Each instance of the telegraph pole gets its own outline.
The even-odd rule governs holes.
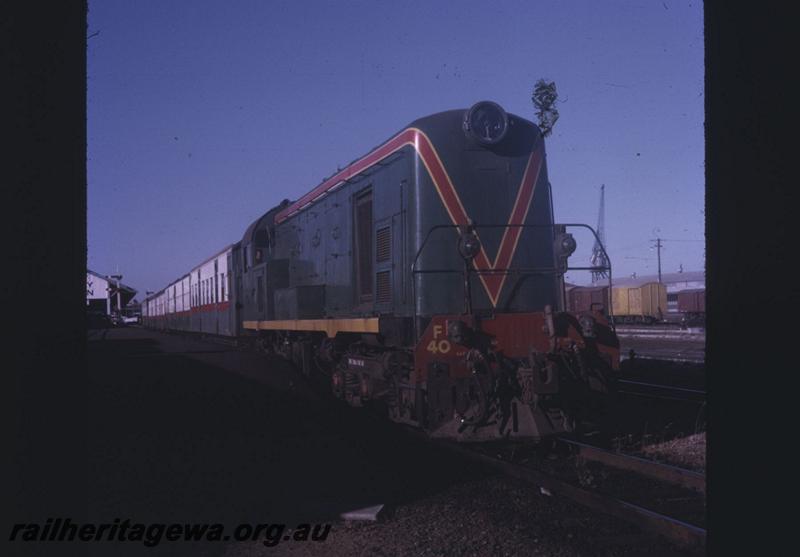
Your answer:
[[[657,250],[658,270],[658,282],[662,284],[661,265],[661,257],[662,239],[659,237],[654,240],[657,244],[655,246]]]
[[[111,275],[109,278],[115,279],[116,283],[117,310],[117,314],[121,314],[121,300],[120,281],[123,276],[118,274],[116,275]]]

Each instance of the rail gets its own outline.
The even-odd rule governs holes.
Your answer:
[[[550,474],[534,468],[517,464],[484,454],[452,441],[436,441],[438,445],[463,457],[496,470],[504,474],[544,488],[554,495],[560,495],[588,508],[611,515],[633,524],[644,530],[661,536],[682,547],[700,552],[704,551],[706,543],[706,529],[654,511],[612,496],[588,490],[557,478]]]
[[[620,388],[617,389],[617,393],[669,400],[693,402],[705,402],[706,398],[706,392],[702,390],[630,380],[618,379],[617,383]],[[626,390],[624,386],[629,386],[630,390]]]
[[[627,454],[614,452],[564,437],[559,437],[558,441],[568,445],[576,450],[578,456],[587,460],[591,460],[615,468],[634,472],[652,478],[697,491],[704,494],[706,487],[705,475],[697,472]]]

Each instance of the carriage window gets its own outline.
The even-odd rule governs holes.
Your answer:
[[[355,241],[356,263],[356,280],[358,296],[360,301],[367,301],[372,298],[372,270],[373,266],[372,255],[372,192],[368,191],[355,198]]]
[[[220,276],[220,285],[221,289],[220,296],[220,301],[223,302],[225,301],[225,273],[221,273]]]
[[[214,275],[212,283],[213,287],[212,302],[218,302],[218,292],[217,288],[218,274],[218,259],[215,259],[214,264]]]

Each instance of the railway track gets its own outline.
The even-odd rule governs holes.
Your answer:
[[[659,337],[688,339],[686,338],[704,339],[706,333],[704,328],[698,327],[694,327],[683,329],[680,325],[668,326],[634,326],[617,324],[615,328],[618,336],[625,337],[639,336],[646,337]]]
[[[579,478],[565,478],[563,472],[569,466],[562,466],[561,474],[525,460],[522,451],[503,455],[497,453],[497,447],[485,444],[467,444],[444,440],[433,440],[417,430],[400,426],[402,431],[423,441],[490,469],[533,485],[549,495],[563,497],[585,507],[620,519],[634,525],[644,532],[657,535],[682,548],[695,552],[703,552],[706,544],[706,529],[688,521],[595,488],[582,486]],[[705,475],[634,456],[615,452],[567,438],[560,438],[556,441],[570,448],[570,455],[579,460],[595,462],[628,474],[634,474],[696,493],[704,499],[705,493]],[[634,392],[655,394],[663,392],[679,393],[693,397],[705,397],[705,391],[638,381],[620,380],[619,383]]]
[[[693,490],[705,494],[706,483],[704,474],[632,455],[612,451],[565,437],[559,437],[558,442],[568,446],[581,458],[601,463],[620,470],[628,470],[650,478]]]
[[[670,349],[655,350],[636,352],[635,357],[637,360],[644,361],[648,360],[653,361],[670,362],[678,364],[690,364],[701,365],[705,363],[705,355],[696,353],[692,354],[676,354],[674,350]],[[628,354],[623,353],[621,356],[621,361],[631,359]]]
[[[436,445],[454,453],[466,459],[495,470],[503,474],[537,486],[544,493],[554,496],[561,496],[590,509],[619,518],[638,527],[643,531],[660,536],[680,547],[695,552],[704,552],[706,543],[706,528],[596,489],[584,487],[562,477],[553,471],[515,459],[513,454],[505,458],[480,445],[473,446],[447,441],[435,441]],[[632,472],[653,479],[690,489],[702,495],[704,502],[705,484],[704,475],[632,456],[615,453],[571,440],[562,438],[558,441],[572,447],[580,458],[595,461],[628,473]]]
[[[620,379],[617,381],[619,388],[617,392],[622,394],[669,400],[704,403],[706,399],[706,393],[704,390],[638,381]]]

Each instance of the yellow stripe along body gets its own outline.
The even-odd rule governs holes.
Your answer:
[[[379,333],[379,317],[371,318],[344,318],[322,319],[282,320],[252,321],[243,321],[243,329],[254,330],[273,330],[296,331],[325,332],[329,338],[334,338],[338,332],[363,333]]]

